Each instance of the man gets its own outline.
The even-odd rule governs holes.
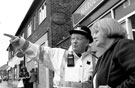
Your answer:
[[[30,88],[33,88],[34,81],[35,83],[37,80],[37,74],[34,68],[33,67],[30,71],[30,81],[29,79],[30,84]]]
[[[13,46],[14,46],[19,50],[23,51],[24,54],[30,58],[34,60],[36,60],[40,62],[50,69],[54,71],[54,77],[53,81],[54,83],[54,87],[58,88],[63,88],[68,87],[73,88],[79,88],[90,87],[89,83],[87,83],[87,82],[92,75],[93,70],[95,66],[96,60],[96,59],[92,57],[91,50],[89,44],[93,42],[93,41],[90,30],[88,27],[84,26],[78,26],[73,30],[72,30],[69,32],[71,36],[71,46],[69,50],[67,50],[59,48],[51,48],[46,46],[44,47],[34,44],[22,38],[16,37],[18,36],[13,36],[8,34],[4,34],[12,39],[10,41]]]

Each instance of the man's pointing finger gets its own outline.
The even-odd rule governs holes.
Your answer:
[[[9,34],[4,33],[4,35],[10,37],[11,39],[15,39],[17,37]]]

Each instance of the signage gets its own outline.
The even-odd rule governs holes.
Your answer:
[[[99,5],[105,0],[85,0],[79,8],[74,12],[72,16],[73,20],[73,26],[75,26],[81,21],[90,13]]]

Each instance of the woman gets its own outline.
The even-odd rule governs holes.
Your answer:
[[[97,63],[94,74],[93,83],[94,88],[134,88],[135,86],[135,41],[133,40],[127,39],[127,33],[125,29],[115,20],[111,18],[103,18],[97,22],[92,26],[92,30],[93,38],[97,48],[103,48],[104,50],[104,52],[100,57]]]
[[[23,67],[21,73],[20,71],[20,76],[23,80],[24,86],[24,88],[29,88],[29,72],[28,72],[26,67]]]

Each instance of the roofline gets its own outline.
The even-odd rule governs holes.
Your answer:
[[[36,8],[42,0],[33,0],[33,2],[30,7],[27,13],[26,14],[26,15],[23,20],[21,24],[20,25],[20,26],[17,31],[15,35],[18,36],[21,32],[26,24],[27,24],[28,20],[31,16],[31,14],[32,16]]]

